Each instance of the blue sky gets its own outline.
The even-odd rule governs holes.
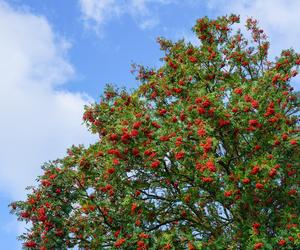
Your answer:
[[[15,238],[24,229],[24,225],[16,222],[14,217],[8,214],[7,204],[16,199],[23,199],[25,194],[24,188],[33,183],[35,178],[40,172],[40,167],[43,162],[63,156],[67,147],[73,144],[83,143],[87,145],[95,140],[81,124],[82,108],[84,104],[98,100],[105,84],[110,83],[129,88],[139,86],[130,72],[132,62],[156,67],[160,65],[159,58],[163,56],[155,40],[159,35],[175,40],[183,37],[197,45],[197,41],[190,30],[196,19],[205,15],[215,17],[221,14],[238,13],[243,17],[252,16],[259,19],[261,26],[265,29],[271,40],[271,57],[277,55],[281,49],[293,47],[300,52],[300,28],[296,26],[300,9],[300,3],[296,0],[268,0],[262,1],[206,0],[78,0],[69,1],[37,0],[0,0],[0,53],[1,57],[0,72],[1,77],[0,106],[1,121],[0,128],[1,145],[0,150],[0,235],[1,249],[21,249],[21,245]],[[296,88],[300,90],[298,77],[293,84]]]

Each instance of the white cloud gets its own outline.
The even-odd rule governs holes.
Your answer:
[[[1,57],[0,70],[0,112],[1,116],[0,131],[1,144],[0,149],[0,190],[10,195],[15,199],[23,198],[25,187],[34,183],[34,179],[40,171],[40,167],[43,162],[63,156],[67,147],[73,144],[92,142],[93,138],[81,124],[83,106],[90,98],[81,93],[74,93],[55,89],[57,85],[61,85],[72,78],[75,72],[71,64],[66,60],[66,54],[70,44],[58,36],[44,17],[33,15],[32,13],[14,9],[4,2],[0,1],[0,53]]]
[[[155,11],[151,11],[151,6],[168,5],[168,4],[177,3],[177,0],[79,0],[79,3],[82,14],[83,19],[86,27],[94,29],[100,36],[102,29],[105,24],[113,19],[118,18],[124,15],[128,15],[132,17],[136,22],[141,29],[148,29],[153,27],[159,24],[159,16]]]

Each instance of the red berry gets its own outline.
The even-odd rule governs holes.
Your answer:
[[[278,241],[278,245],[283,246],[286,244],[286,240],[282,239]]]
[[[160,165],[160,162],[157,160],[151,163],[151,167],[155,169],[156,168]]]
[[[245,180],[244,178],[242,182],[245,184],[246,184],[250,183],[250,179],[249,178],[245,178]]]

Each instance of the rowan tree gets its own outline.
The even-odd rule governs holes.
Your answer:
[[[91,132],[99,135],[99,141],[88,147],[72,146],[64,158],[49,162],[43,165],[44,174],[38,177],[38,186],[31,188],[26,200],[13,202],[10,206],[19,219],[30,223],[28,231],[20,237],[26,249],[65,249],[75,247],[82,249],[249,249],[299,249],[300,243],[299,215],[300,211],[299,186],[299,97],[290,84],[292,78],[297,75],[300,56],[291,49],[282,51],[281,55],[270,61],[268,54],[269,43],[264,33],[253,19],[246,20],[246,34],[234,27],[240,22],[239,15],[221,16],[214,20],[205,17],[198,20],[193,29],[201,44],[197,46],[183,40],[173,42],[159,37],[158,41],[164,53],[163,64],[158,70],[136,65],[134,69],[141,84],[139,88],[131,92],[108,85],[100,101],[85,107],[83,119]]]

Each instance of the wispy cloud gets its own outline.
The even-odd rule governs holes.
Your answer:
[[[120,18],[121,16],[128,15],[135,20],[138,26],[142,29],[147,29],[152,28],[159,24],[160,22],[158,13],[152,10],[152,6],[166,5],[173,4],[179,2],[176,0],[79,0],[79,3],[82,14],[82,16],[85,26],[94,30],[101,37],[103,30],[103,26],[110,21]]]
[[[90,28],[94,29],[100,36],[100,29],[102,29],[102,26],[108,22],[113,18],[119,17],[122,14],[123,10],[122,10],[120,5],[114,0],[103,0],[99,1],[95,0],[79,0],[81,10],[84,23],[84,24],[86,28]]]

